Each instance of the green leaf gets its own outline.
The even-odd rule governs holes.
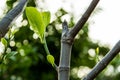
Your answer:
[[[4,58],[5,59],[10,58],[16,55],[18,52],[14,51],[11,52],[6,54]]]
[[[41,12],[43,21],[44,26],[46,27],[50,22],[50,12]]]
[[[42,43],[44,43],[44,35],[46,27],[50,22],[50,12],[39,12],[36,8],[32,7],[27,7],[26,10],[26,15],[31,26],[31,27],[36,34],[40,36],[39,37]]]
[[[7,46],[7,40],[5,38],[1,38],[1,41],[3,45],[5,45],[6,48]]]
[[[54,66],[54,62],[55,60],[53,56],[51,55],[47,55],[47,59],[50,64],[52,64],[52,66]]]

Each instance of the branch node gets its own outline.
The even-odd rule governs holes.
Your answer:
[[[70,67],[59,67],[59,72],[65,71],[69,71]]]
[[[66,43],[71,45],[73,42],[73,37],[72,39],[69,35],[69,32],[68,25],[66,20],[64,20],[64,22],[62,24],[62,29],[63,27],[62,33],[62,37],[61,42]]]
[[[62,43],[66,43],[72,45],[74,40],[73,38],[67,37],[63,37],[61,40]]]

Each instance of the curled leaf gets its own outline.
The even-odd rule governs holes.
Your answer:
[[[95,51],[98,56],[99,53],[99,47],[97,47]]]
[[[96,57],[95,55],[96,61],[96,62],[100,61],[99,56],[99,47],[97,47],[95,51],[96,53]]]

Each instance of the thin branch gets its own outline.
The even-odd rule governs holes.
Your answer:
[[[9,26],[12,22],[22,11],[24,7],[27,2],[27,0],[21,0],[17,6],[14,7],[16,8],[14,8],[7,13],[0,22],[0,39],[5,36],[5,35],[9,29]]]
[[[88,19],[95,8],[99,1],[100,0],[93,0],[86,11],[81,18],[73,28],[70,32],[69,32],[71,37],[74,38],[77,34],[82,28]]]
[[[92,70],[83,80],[92,80],[105,68],[110,62],[111,61],[112,61],[115,56],[120,52],[120,39],[116,44],[105,56]]]

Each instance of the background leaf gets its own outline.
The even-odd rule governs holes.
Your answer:
[[[95,51],[97,56],[99,53],[99,47],[97,47]]]
[[[6,48],[7,46],[7,40],[5,38],[1,38],[1,41],[3,45],[5,45]]]
[[[99,62],[100,61],[99,56],[99,48],[98,46],[95,50],[96,55],[95,58],[96,62]]]
[[[5,60],[7,58],[9,58],[16,55],[18,52],[14,51],[13,51],[9,53],[8,52],[5,56]]]

